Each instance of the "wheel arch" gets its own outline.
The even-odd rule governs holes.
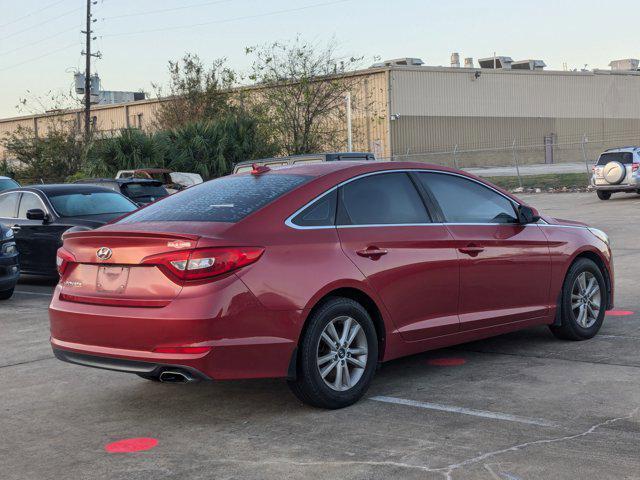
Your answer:
[[[339,297],[348,298],[357,302],[363,306],[373,321],[378,339],[378,360],[381,361],[384,357],[387,335],[387,328],[383,311],[378,303],[371,294],[358,286],[350,285],[336,286],[333,288],[319,293],[309,303],[309,308],[305,309],[306,313],[301,331],[298,338],[298,346],[309,324],[308,320],[319,307],[325,302],[330,299]],[[294,379],[297,374],[297,365],[299,350],[297,345],[291,357],[287,378]]]
[[[607,310],[613,308],[613,287],[611,273],[607,265],[607,263],[600,253],[592,250],[584,250],[579,252],[572,258],[564,272],[565,280],[569,270],[574,263],[581,258],[586,258],[594,262],[600,269],[604,277],[606,285],[608,302],[606,306]]]

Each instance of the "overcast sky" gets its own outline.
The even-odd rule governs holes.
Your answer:
[[[364,55],[368,60],[378,56],[383,59],[409,56],[422,58],[427,65],[448,65],[451,52],[460,52],[461,57],[482,58],[496,53],[519,59],[529,58],[544,59],[551,69],[561,69],[566,61],[569,68],[607,68],[611,59],[640,57],[639,28],[640,2],[629,0],[482,0],[344,0],[99,0],[95,7],[95,45],[104,57],[94,63],[106,90],[151,90],[151,82],[166,82],[166,60],[179,58],[186,52],[196,53],[206,60],[227,56],[230,66],[242,70],[247,68],[250,60],[243,51],[246,46],[291,39],[300,34],[306,39],[321,42],[334,37],[345,55]],[[0,118],[28,113],[16,110],[17,101],[29,91],[32,97],[42,96],[48,91],[68,91],[72,81],[72,71],[83,68],[81,27],[84,20],[84,0],[0,0]]]

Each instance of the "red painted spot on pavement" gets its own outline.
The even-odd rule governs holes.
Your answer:
[[[635,313],[633,311],[619,310],[610,310],[606,312],[607,317],[608,316],[627,316],[632,315]]]
[[[466,364],[466,360],[462,358],[458,358],[452,357],[454,358],[437,358],[428,360],[427,364],[434,366],[440,366],[444,367],[449,366],[458,366]]]
[[[104,448],[109,453],[128,453],[151,450],[158,444],[158,440],[153,438],[131,438],[121,440],[107,444]]]

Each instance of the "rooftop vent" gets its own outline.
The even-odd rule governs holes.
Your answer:
[[[512,69],[525,70],[543,70],[547,66],[544,61],[540,60],[534,60],[528,59],[530,60],[523,60],[514,62],[510,65]]]
[[[460,57],[459,53],[455,52],[451,54],[450,66],[453,68],[460,68]]]
[[[497,56],[480,59],[478,60],[480,68],[487,69],[510,69],[513,62],[512,58],[507,56]]]
[[[409,57],[402,58],[394,59],[387,60],[373,64],[371,68],[385,67],[398,66],[419,66],[424,64],[423,60],[419,58]]]
[[[474,68],[474,59],[471,57],[467,57],[464,61],[464,67],[467,68]]]
[[[622,59],[618,60],[611,61],[609,65],[613,71],[636,71],[640,69],[640,60],[636,59]]]

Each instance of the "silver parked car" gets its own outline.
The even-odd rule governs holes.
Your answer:
[[[608,200],[612,194],[617,192],[634,193],[640,193],[640,147],[621,147],[623,148],[610,149],[601,154],[596,164],[593,168],[593,174],[591,180],[591,184],[596,190],[598,197],[602,200]]]

